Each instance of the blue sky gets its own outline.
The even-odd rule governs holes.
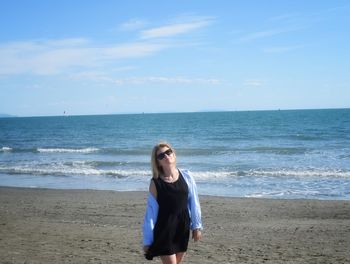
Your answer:
[[[350,1],[280,1],[181,1],[79,1],[1,1],[0,32],[0,113],[24,116],[62,115],[64,111],[72,115],[154,112],[190,112],[194,111],[239,110],[300,109],[311,108],[350,108],[350,17]]]

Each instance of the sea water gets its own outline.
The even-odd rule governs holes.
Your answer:
[[[147,190],[151,176],[150,157],[152,147],[161,140],[169,141],[175,148],[179,168],[190,170],[195,178],[200,194],[219,196],[240,197],[330,199],[350,200],[350,109],[335,109],[331,110],[304,110],[184,113],[83,116],[33,117],[19,118],[0,118],[0,186],[47,188],[119,190],[120,191]]]

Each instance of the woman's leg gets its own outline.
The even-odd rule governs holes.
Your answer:
[[[161,260],[163,264],[177,264],[177,259],[175,254],[171,255],[168,255],[160,256]]]
[[[160,256],[161,260],[163,264],[181,264],[183,260],[186,253],[187,252],[181,252],[172,255],[168,255]]]
[[[177,264],[181,264],[183,260],[186,253],[187,252],[180,252],[176,254],[176,256]]]

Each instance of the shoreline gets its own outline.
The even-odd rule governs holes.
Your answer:
[[[340,198],[333,199],[329,198],[307,198],[303,197],[299,198],[294,198],[279,196],[274,197],[256,196],[231,196],[212,194],[200,194],[201,197],[225,198],[232,199],[245,199],[268,200],[275,200],[298,201],[339,201],[350,202],[350,199]],[[78,188],[52,187],[22,186],[0,185],[0,189],[14,189],[45,190],[68,191],[94,191],[124,193],[142,193],[146,192],[146,188],[143,190],[122,190],[108,189],[100,188],[102,189],[86,188]]]
[[[0,187],[0,255],[5,263],[151,263],[143,258],[141,241],[142,241],[141,227],[146,203],[147,192],[89,190],[85,189],[53,189],[6,187]],[[350,242],[350,200],[281,199],[221,197],[220,196],[200,196],[204,228],[202,241],[196,243],[190,242],[185,263],[350,263],[350,253],[348,249]],[[152,263],[159,263],[158,259]]]

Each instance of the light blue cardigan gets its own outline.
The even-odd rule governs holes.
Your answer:
[[[188,170],[180,170],[180,171],[184,178],[188,186],[188,192],[189,190],[188,199],[188,208],[191,222],[190,227],[191,230],[199,229],[203,229],[201,218],[201,210],[197,190],[196,184],[193,178],[190,174]],[[156,200],[153,195],[149,192],[148,194],[146,212],[144,217],[143,228],[143,246],[150,246],[153,242],[153,230],[156,223],[158,214],[159,206]]]

